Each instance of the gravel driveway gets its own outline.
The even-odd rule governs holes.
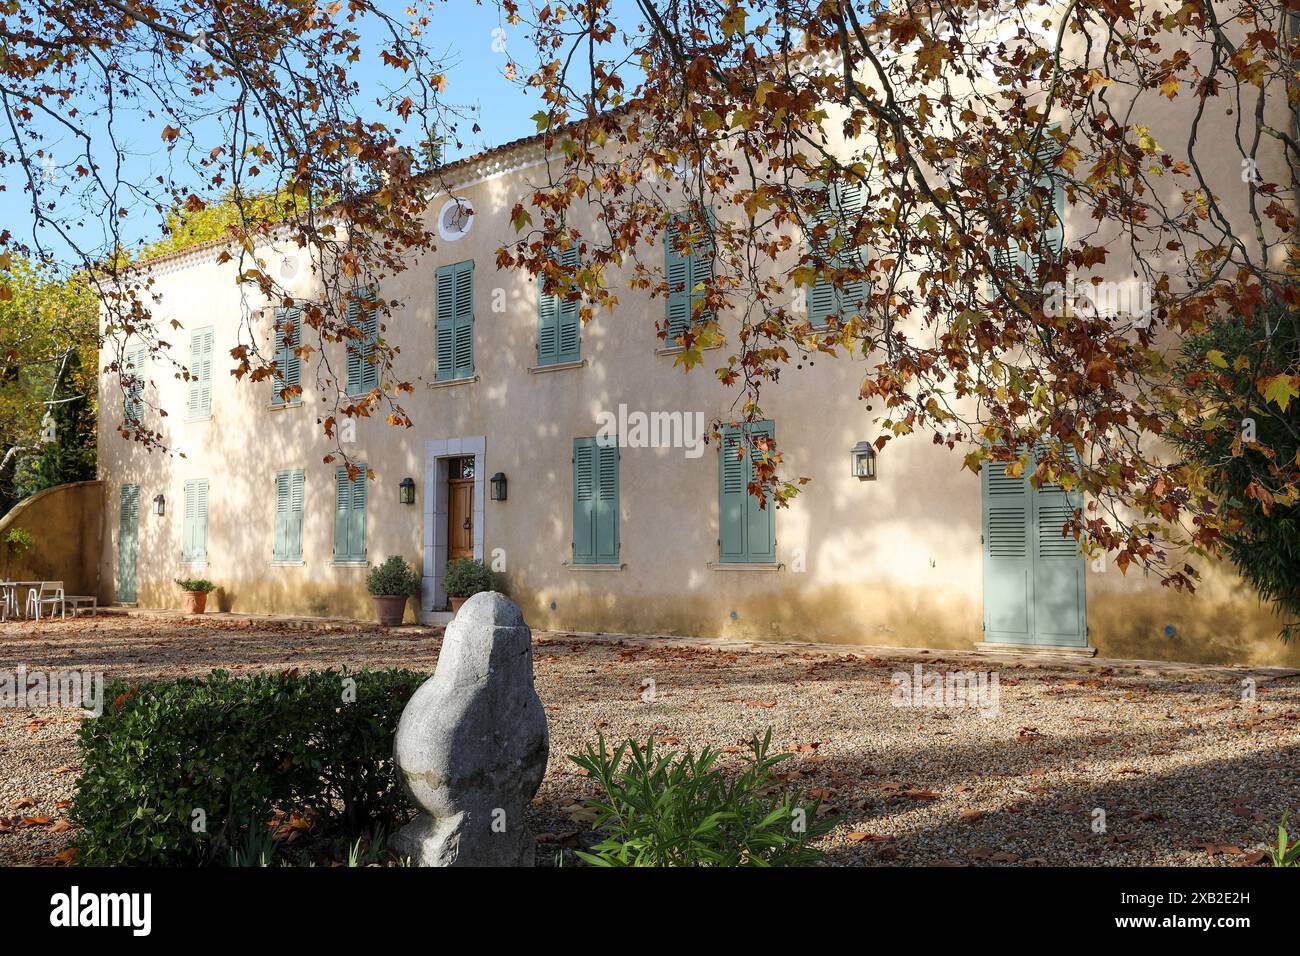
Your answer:
[[[1257,862],[1265,837],[1287,809],[1300,812],[1300,678],[1293,674],[1149,666],[1087,660],[1041,663],[903,650],[765,647],[534,632],[537,684],[551,724],[551,763],[530,815],[545,860],[589,837],[580,804],[593,787],[565,757],[602,733],[611,740],[655,734],[665,745],[732,748],[771,725],[775,744],[793,754],[783,765],[788,783],[820,797],[842,822],[823,843],[835,865],[1242,865]],[[233,672],[334,666],[434,668],[439,646],[437,631],[418,628],[383,630],[362,625],[274,622],[236,618],[103,615],[90,620],[0,624],[0,670],[92,670],[113,678],[152,679],[224,668]],[[76,838],[62,814],[77,778],[76,711],[0,708],[0,864],[54,863]],[[921,675],[990,671],[998,677],[995,706],[902,706],[902,683],[912,688],[918,663]],[[1246,676],[1256,682],[1253,702],[1242,693]]]

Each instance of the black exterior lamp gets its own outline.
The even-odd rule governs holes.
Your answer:
[[[497,472],[490,479],[491,487],[490,496],[492,501],[503,501],[507,500],[507,478],[503,472]]]
[[[865,441],[860,441],[851,449],[852,467],[852,474],[861,481],[876,480],[876,451],[872,444]]]
[[[158,494],[153,499],[153,511],[155,515],[161,516],[165,514],[165,499],[162,494]]]
[[[399,502],[406,505],[414,504],[415,498],[415,483],[411,477],[405,477],[399,484]]]

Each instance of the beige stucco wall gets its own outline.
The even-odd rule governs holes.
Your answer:
[[[692,460],[679,449],[624,448],[621,463],[621,571],[583,571],[570,567],[572,439],[596,434],[602,410],[702,412],[706,418],[731,417],[738,392],[721,387],[713,373],[737,344],[734,335],[697,370],[685,375],[655,336],[664,303],[624,286],[616,312],[601,311],[582,329],[583,368],[535,373],[536,288],[527,276],[495,269],[496,248],[515,236],[508,214],[539,173],[535,165],[457,188],[475,208],[472,230],[383,284],[383,296],[404,303],[387,321],[384,337],[400,346],[396,377],[416,383],[416,395],[401,398],[415,425],[406,430],[362,418],[351,453],[376,471],[369,493],[368,548],[372,563],[394,553],[422,566],[428,543],[426,442],[486,436],[484,476],[503,471],[509,478],[509,500],[484,503],[483,554],[505,560],[505,585],[534,627],[962,648],[981,640],[982,591],[979,478],[961,469],[961,456],[919,435],[890,443],[879,458],[879,480],[862,483],[850,476],[850,447],[878,435],[872,412],[857,397],[866,357],[823,358],[789,369],[764,392],[763,405],[793,472],[812,481],[777,519],[777,571],[717,570],[717,451]],[[173,578],[183,573],[214,580],[221,609],[370,617],[364,568],[332,565],[333,474],[318,420],[327,414],[313,385],[317,361],[304,364],[302,406],[273,410],[270,384],[237,383],[228,371],[243,305],[232,266],[215,266],[209,249],[155,267],[159,327],[176,320],[174,359],[187,363],[189,330],[214,325],[213,415],[206,421],[185,421],[185,385],[159,360],[150,361],[148,398],[171,414],[150,419],[177,454],[149,452],[114,435],[121,400],[108,391],[101,402],[101,473],[110,486],[101,578],[113,586],[120,485],[141,484],[139,604],[178,607]],[[1212,571],[1197,595],[1174,594],[1136,572],[1087,571],[1089,639],[1105,655],[1300,665],[1300,649],[1278,643],[1275,623],[1236,576]],[[436,266],[474,258],[476,381],[433,389],[433,285]],[[303,566],[274,566],[271,560],[275,472],[290,467],[307,472]],[[210,481],[207,566],[184,569],[180,563],[182,486],[187,477]],[[418,482],[416,505],[398,504],[398,482],[409,475]],[[154,516],[149,503],[158,492],[167,496],[167,515]],[[1239,173],[1235,163],[1222,171],[1226,182]],[[299,293],[311,294],[304,268]]]
[[[0,580],[60,580],[64,582],[65,593],[106,597],[100,590],[100,580],[105,488],[102,481],[83,481],[48,488],[19,502],[0,521]],[[22,552],[3,542],[9,531],[18,528],[28,531],[34,540],[31,548]]]

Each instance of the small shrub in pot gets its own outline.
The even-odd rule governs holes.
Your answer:
[[[377,623],[387,626],[401,624],[408,598],[420,592],[420,575],[400,556],[391,556],[382,563],[371,569],[367,578],[367,588],[374,601]]]
[[[444,578],[444,589],[448,595],[452,611],[458,611],[465,600],[477,593],[494,590],[495,586],[495,575],[485,563],[477,559],[462,558],[448,562]]]
[[[188,614],[201,614],[205,611],[207,595],[216,589],[216,585],[206,579],[187,579],[175,579],[175,583],[183,592],[184,611]]]

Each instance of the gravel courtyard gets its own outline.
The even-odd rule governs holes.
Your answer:
[[[566,758],[602,732],[609,741],[654,734],[669,747],[723,746],[733,762],[739,744],[771,724],[774,745],[793,754],[783,765],[787,784],[818,796],[841,823],[823,843],[834,865],[1247,865],[1259,863],[1264,839],[1287,809],[1300,813],[1300,676],[1256,673],[1256,700],[1243,700],[1243,670],[1118,665],[1099,661],[1021,662],[947,652],[771,647],[534,632],[537,685],[551,725],[551,762],[530,816],[543,862],[590,839],[581,801],[593,787]],[[333,666],[434,668],[440,641],[435,630],[340,624],[301,625],[221,616],[202,618],[107,615],[87,620],[0,624],[0,670],[102,670],[109,679],[147,680],[224,668],[234,673]],[[58,864],[77,835],[63,815],[79,771],[74,734],[81,715],[74,711],[0,708],[0,864]],[[925,671],[996,671],[999,709],[986,717],[974,708],[895,706],[890,678],[920,662]],[[1092,832],[1096,809],[1105,810],[1105,832]]]

